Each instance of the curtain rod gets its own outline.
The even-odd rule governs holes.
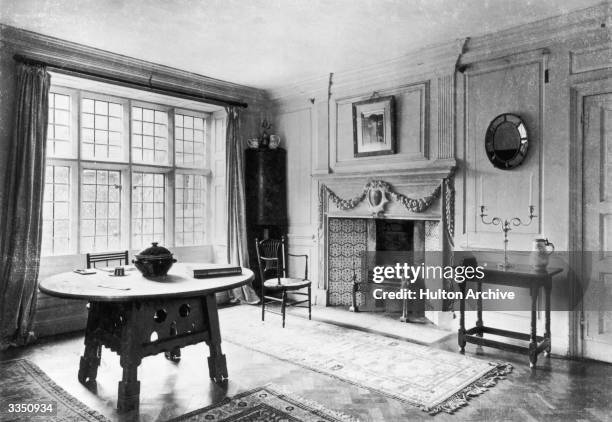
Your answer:
[[[189,92],[168,88],[155,87],[150,83],[146,83],[134,81],[129,81],[121,78],[97,73],[68,66],[54,64],[26,57],[22,55],[17,54],[13,56],[15,61],[31,65],[41,65],[58,72],[70,75],[84,77],[89,79],[107,82],[127,87],[139,89],[159,94],[168,95],[181,98],[210,104],[236,106],[244,108],[248,107],[248,103],[203,95],[193,92]]]

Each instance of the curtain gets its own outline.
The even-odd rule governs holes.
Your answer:
[[[31,329],[36,305],[37,281],[39,268],[42,227],[42,207],[45,176],[45,162],[50,76],[44,67],[27,65],[19,63],[17,70],[17,90],[13,134],[10,143],[6,170],[4,176],[3,222],[1,232],[0,252],[2,260],[0,270],[0,349],[25,344],[34,338]]]
[[[245,206],[244,159],[244,150],[240,134],[240,116],[239,109],[233,105],[226,108],[227,116],[226,141],[226,186],[228,225],[227,246],[227,257],[228,263],[249,268],[249,260],[247,244]],[[249,284],[231,291],[234,297],[248,303],[257,303],[259,299],[254,290]]]

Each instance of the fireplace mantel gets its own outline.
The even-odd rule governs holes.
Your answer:
[[[379,171],[375,173],[355,172],[341,172],[313,175],[317,182],[319,195],[319,228],[318,232],[319,256],[319,274],[324,275],[318,286],[327,292],[329,284],[328,264],[329,256],[329,218],[371,219],[375,218],[429,221],[436,234],[436,243],[431,250],[441,251],[444,262],[452,251],[452,241],[454,233],[454,195],[453,174],[456,164],[454,159],[429,161],[417,166],[411,163],[410,168],[400,171]],[[425,314],[432,322],[445,326],[451,316],[449,312],[434,310],[442,307],[433,304]],[[433,283],[442,287],[442,279]]]
[[[441,159],[433,161],[411,162],[408,168],[400,170],[379,170],[374,173],[359,171],[347,171],[325,172],[313,173],[312,177],[322,183],[329,184],[335,181],[345,184],[347,180],[365,182],[370,179],[377,179],[393,181],[397,180],[406,182],[411,181],[416,183],[426,181],[446,179],[452,175],[457,165],[456,159]]]

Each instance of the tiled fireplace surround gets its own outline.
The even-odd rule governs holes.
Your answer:
[[[360,257],[363,252],[372,252],[376,250],[377,225],[383,222],[392,223],[413,222],[402,225],[415,232],[410,236],[416,256],[425,251],[439,251],[440,253],[425,255],[425,265],[444,265],[450,262],[454,224],[454,189],[452,179],[452,169],[440,168],[414,174],[383,174],[369,177],[359,176],[329,176],[319,180],[319,273],[324,275],[320,288],[325,288],[327,306],[350,306],[352,302],[353,278],[357,276],[357,282],[362,282],[363,273],[359,270]],[[368,279],[357,294],[357,304],[362,311],[384,310],[389,311],[401,311],[401,301],[380,302],[373,299],[370,291],[373,285]],[[452,317],[451,312],[444,310],[443,303],[425,302],[411,305],[411,309],[421,313],[435,324],[444,326],[449,324]],[[427,280],[425,286],[433,289],[443,287],[444,280]]]

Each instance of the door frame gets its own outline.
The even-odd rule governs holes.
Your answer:
[[[583,220],[584,204],[583,181],[583,165],[584,119],[583,114],[585,97],[608,93],[612,93],[612,77],[608,76],[603,79],[573,84],[570,88],[570,143],[569,166],[570,189],[569,208],[569,220],[576,224],[569,224],[568,244],[573,246],[572,250],[576,252],[583,252]],[[569,356],[584,358],[584,352],[584,309],[580,308],[578,312],[569,311]],[[568,304],[575,303],[581,293],[578,288],[580,284],[578,279],[583,273],[581,254],[571,252],[569,265],[576,270],[568,273],[568,281],[570,285]]]

